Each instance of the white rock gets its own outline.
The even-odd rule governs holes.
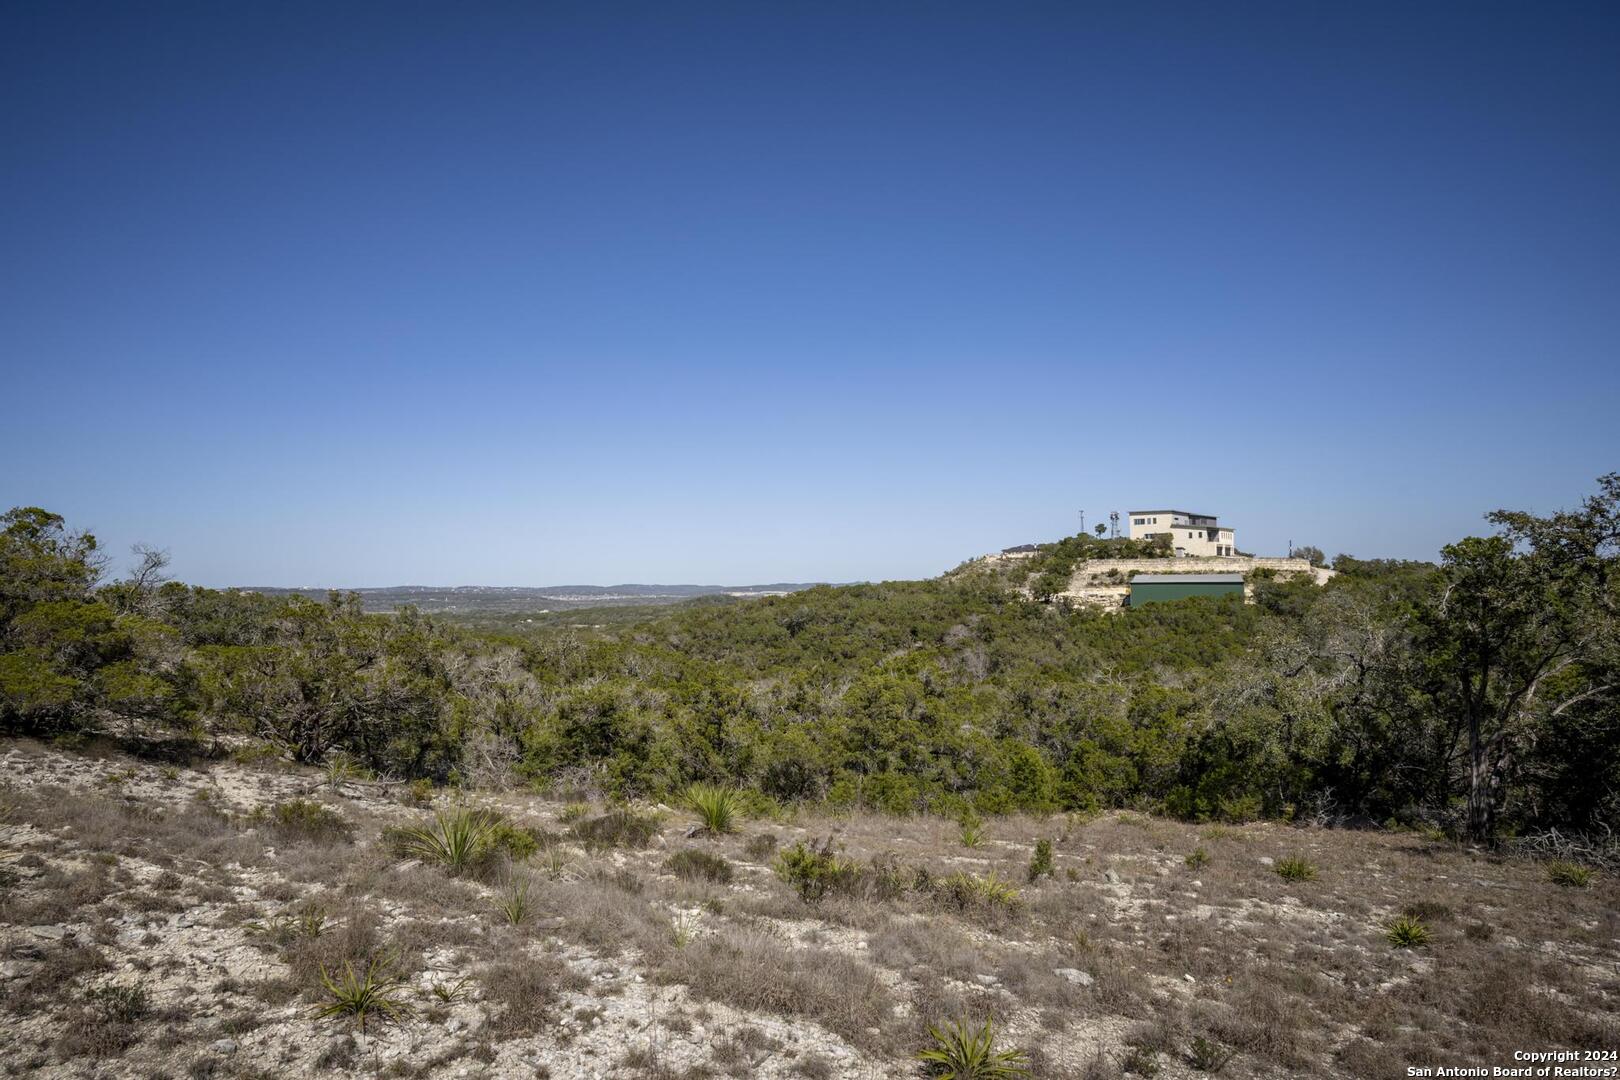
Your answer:
[[[1052,969],[1055,975],[1082,986],[1091,986],[1095,981],[1093,976],[1086,972],[1073,968]]]
[[[1260,864],[1266,866],[1272,866],[1276,863],[1273,858],[1266,856],[1261,856],[1259,859]]]
[[[238,1045],[234,1040],[227,1038],[223,1038],[214,1041],[209,1044],[209,1048],[212,1052],[224,1055],[231,1055],[236,1053],[238,1049]]]

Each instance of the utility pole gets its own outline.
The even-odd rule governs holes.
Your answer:
[[[1119,513],[1117,510],[1110,512],[1111,538],[1117,540],[1119,537]]]
[[[1080,523],[1080,533],[1085,534],[1085,512],[1083,509],[1079,511]]]

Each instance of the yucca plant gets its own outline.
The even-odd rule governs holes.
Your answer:
[[[528,921],[533,913],[533,905],[530,895],[530,883],[527,878],[515,876],[509,879],[494,901],[494,906],[498,914],[510,925],[519,926]]]
[[[1210,858],[1205,848],[1199,846],[1186,856],[1184,862],[1187,867],[1194,870],[1201,868],[1209,863]]]
[[[973,848],[979,848],[984,840],[984,830],[982,820],[975,814],[968,814],[961,819],[960,826],[960,841],[964,847]]]
[[[1546,872],[1548,880],[1552,883],[1567,887],[1584,888],[1590,884],[1594,873],[1590,868],[1573,862],[1562,860],[1556,860],[1547,864]]]
[[[498,819],[489,812],[462,807],[437,812],[432,821],[424,825],[399,829],[392,835],[396,849],[403,856],[437,864],[456,874],[469,872],[483,862],[495,835]]]
[[[1429,932],[1426,926],[1419,920],[1408,915],[1399,915],[1386,926],[1386,938],[1395,948],[1419,948],[1428,945]]]
[[[1294,882],[1302,882],[1315,880],[1317,876],[1317,867],[1302,857],[1294,856],[1278,860],[1274,868],[1275,873],[1286,880]]]
[[[346,781],[363,779],[364,771],[357,761],[346,753],[339,751],[328,756],[326,763],[326,778],[329,789],[336,790]]]
[[[996,1049],[993,1021],[988,1019],[975,1031],[966,1022],[956,1021],[941,1027],[929,1026],[929,1034],[936,1045],[917,1054],[928,1074],[940,1080],[1001,1080],[1028,1075],[1027,1054],[1021,1049]]]
[[[1010,912],[1022,902],[1018,888],[992,870],[983,878],[960,870],[940,880],[934,885],[935,893],[957,909],[987,912]]]
[[[427,992],[435,1000],[446,1005],[452,1005],[467,999],[470,993],[471,977],[464,976],[452,981],[442,981],[433,983]]]
[[[318,1010],[317,1018],[350,1017],[363,1034],[368,1018],[375,1014],[389,1021],[397,1022],[408,1018],[413,1010],[403,998],[404,982],[394,974],[394,957],[381,955],[368,961],[363,974],[357,973],[351,963],[346,961],[341,978],[334,978],[323,965],[320,972],[323,985],[332,1000]]]
[[[740,799],[737,792],[730,787],[706,784],[693,784],[686,789],[682,799],[685,806],[695,812],[700,820],[700,830],[714,836],[734,832],[736,819],[740,814]]]
[[[248,935],[259,938],[276,947],[285,947],[300,940],[311,941],[320,938],[327,930],[327,913],[323,906],[310,902],[295,910],[282,912],[262,921],[256,920],[243,923],[242,928]]]

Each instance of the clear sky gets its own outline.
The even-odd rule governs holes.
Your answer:
[[[1243,549],[1278,554],[1290,540],[1363,556],[1429,557],[1498,506],[1544,510],[1571,504],[1620,463],[1620,9],[1615,3],[944,4],[209,3],[6,3],[0,13],[0,505],[43,504],[122,550],[139,540],[171,548],[176,575],[201,584],[515,584],[879,579],[931,575],[982,551],[1069,534],[1112,509],[1173,505],[1229,519]]]

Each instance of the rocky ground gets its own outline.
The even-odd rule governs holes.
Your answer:
[[[1180,824],[1132,814],[990,820],[976,839],[950,821],[853,816],[741,821],[732,835],[702,836],[688,811],[517,793],[469,794],[362,782],[245,753],[209,762],[169,763],[104,747],[0,741],[0,1064],[8,1075],[48,1077],[888,1077],[914,1075],[930,1021],[995,1018],[998,1044],[1023,1048],[1037,1077],[1401,1075],[1408,1066],[1514,1065],[1514,1050],[1620,1050],[1620,890],[1610,876],[1559,885],[1540,862],[1501,859],[1416,833]],[[513,860],[483,860],[458,872],[406,854],[386,830],[428,822],[463,805],[499,812],[511,826]],[[812,903],[772,871],[785,846],[830,840],[851,871]],[[321,1016],[347,972],[376,974],[383,1005],[360,1027],[352,1015]],[[1388,926],[1403,913],[1427,930],[1417,948],[1392,945]],[[1036,840],[1052,841],[1052,873],[1029,880]],[[979,889],[993,875],[1017,893]]]

